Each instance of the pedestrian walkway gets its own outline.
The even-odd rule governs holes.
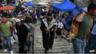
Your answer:
[[[49,50],[48,54],[49,53],[56,54],[63,54],[61,53],[66,54],[72,54],[72,44],[67,42],[65,39],[58,38],[57,37],[54,41],[53,49]],[[35,32],[34,37],[34,54],[43,54],[44,52],[44,50],[42,44],[42,34],[40,30],[40,23],[37,25],[35,25],[35,30],[34,34]]]

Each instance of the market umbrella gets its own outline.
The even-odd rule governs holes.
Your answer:
[[[14,10],[16,8],[14,6],[6,5],[8,6],[4,6],[0,7],[0,10]]]
[[[52,7],[54,7],[55,9],[59,9],[58,10],[67,12],[68,11],[73,11],[76,6],[76,5],[69,0],[63,0],[65,1],[59,4],[53,4]]]
[[[31,2],[25,2],[24,5],[27,6],[33,6],[33,3]]]

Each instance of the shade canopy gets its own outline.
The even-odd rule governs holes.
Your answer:
[[[55,8],[56,9],[57,9],[61,11],[66,11],[64,12],[69,11],[75,10],[73,9],[77,6],[69,0],[63,0],[65,1],[59,4],[54,4],[51,6]]]
[[[36,4],[41,5],[48,5],[48,3],[46,2],[39,2]]]
[[[82,13],[85,12],[81,7],[77,6],[76,7],[69,16],[65,17],[63,21],[64,28],[67,30],[70,30],[71,29],[71,25],[74,17],[77,16]]]
[[[86,12],[84,9],[78,6],[76,6],[76,8],[72,11],[71,15],[76,16],[82,13],[82,12]]]
[[[4,6],[0,7],[0,10],[14,10],[16,8],[14,6],[6,5],[8,6]]]
[[[24,5],[27,6],[33,6],[33,3],[31,2],[25,2]]]

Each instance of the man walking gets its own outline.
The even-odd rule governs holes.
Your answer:
[[[4,17],[3,17],[1,21],[0,28],[1,33],[2,31],[3,37],[3,44],[4,52],[10,51],[9,52],[11,53],[9,54],[13,54],[11,41],[11,37],[13,29],[12,26],[11,22],[8,21],[8,18]]]
[[[90,39],[89,37],[88,42],[85,49],[85,53],[91,53],[92,51],[92,53],[96,52],[96,9],[96,5],[94,5],[94,12],[93,12],[95,15],[93,15],[94,21],[92,30],[90,34]]]
[[[41,25],[40,30],[41,28],[42,34],[43,44],[44,50],[45,48],[45,53],[47,53],[50,48],[51,50],[53,45],[54,39],[54,34],[56,25],[56,21],[55,20],[52,16],[52,13],[47,13],[47,18],[43,19]]]
[[[92,27],[93,23],[93,16],[95,15],[94,10],[95,12],[96,5],[94,4],[90,4],[88,7],[88,12],[81,17],[80,19],[76,19],[77,22],[80,23],[78,35],[77,33],[76,37],[73,39],[72,44],[73,42],[74,53],[76,53],[81,54],[79,53],[84,54],[85,53],[85,49],[87,40],[88,40],[88,36]]]

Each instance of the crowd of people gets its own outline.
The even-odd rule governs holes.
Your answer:
[[[26,39],[31,37],[27,37],[32,35],[30,34],[33,30],[32,24],[31,23],[30,18],[31,17],[27,16],[22,17],[24,16],[18,16],[21,18],[15,17],[11,17],[13,18],[7,17],[10,15],[6,16],[2,16],[0,20],[0,41],[1,39],[0,44],[1,44],[0,47],[1,45],[4,50],[4,52],[8,52],[12,53],[13,51],[12,50],[12,46],[15,46],[11,44],[13,43],[12,42],[11,38],[13,38],[14,40],[15,36],[13,35],[17,35],[18,37],[19,48],[19,52],[22,53],[27,52],[24,50],[24,46],[27,45],[27,41],[29,41]],[[6,15],[6,14],[5,13],[5,15]],[[27,19],[29,20],[26,20]],[[28,44],[29,44],[29,43],[28,42]],[[31,43],[30,42],[30,44],[31,44]],[[29,46],[29,48],[30,48],[30,47]]]
[[[66,16],[69,16],[67,15],[64,16],[63,14],[64,18],[65,16],[65,18],[61,19],[63,18],[61,17],[60,16],[63,16],[58,14],[59,16],[60,17],[59,18],[55,18],[51,15],[53,14],[49,12],[45,15],[48,16],[42,20],[41,26],[40,28],[42,32],[43,42],[43,46],[45,50],[45,52],[46,54],[49,50],[50,48],[51,50],[54,42],[55,32],[56,32],[58,36],[62,34],[61,32],[63,29],[67,31],[65,35],[66,35],[66,40],[67,40],[73,44],[73,49],[74,53],[80,54],[91,53],[95,53],[96,51],[96,44],[95,37],[96,39],[95,34],[95,22],[96,18],[95,20],[96,14],[96,4],[89,4],[88,8],[86,9],[89,11],[85,12],[83,11],[80,13],[74,16],[69,17],[69,21],[68,18],[68,17],[66,18]],[[69,28],[66,28],[66,25],[70,24],[68,25],[70,25]],[[65,23],[61,21],[64,19]],[[58,17],[56,14],[55,17]],[[76,12],[74,13],[76,14]],[[59,19],[59,23],[58,21]],[[65,32],[64,30],[63,32]],[[67,22],[66,20],[67,19]]]
[[[96,34],[96,27],[95,23],[96,19],[95,20],[96,14],[96,4],[89,4],[87,10],[89,11],[85,12],[84,11],[76,15],[71,15],[70,17],[70,13],[62,13],[57,10],[53,9],[54,8],[40,7],[35,7],[31,8],[23,5],[25,4],[21,3],[13,10],[0,10],[0,48],[4,49],[4,53],[8,52],[12,54],[13,54],[13,48],[14,44],[12,44],[12,36],[14,40],[15,39],[14,35],[18,37],[19,53],[27,53],[30,48],[32,41],[31,42],[30,37],[34,36],[32,32],[34,32],[33,24],[37,23],[37,21],[40,21],[41,23],[40,28],[42,32],[42,36],[43,48],[45,49],[45,53],[47,53],[49,49],[52,49],[54,42],[55,35],[58,39],[58,36],[62,38],[63,36],[64,35],[65,35],[64,38],[67,38],[65,39],[72,42],[73,46],[74,53],[82,54],[94,52],[95,54],[96,50],[96,40],[95,42],[96,36],[95,38]],[[2,5],[1,6],[2,8]]]
[[[24,7],[26,6],[22,7],[23,4],[19,4],[17,7],[16,5],[14,11],[13,9],[11,10],[0,10],[0,49],[1,49],[5,50],[2,52],[7,53],[13,54],[14,53],[13,49],[15,44],[18,44],[19,48],[16,49],[18,49],[18,53],[28,53],[26,52],[30,51],[30,47],[32,46],[32,38],[34,29],[32,24],[35,23],[36,23],[36,19],[37,19],[35,15],[36,15],[34,9],[30,9],[29,7]],[[6,4],[5,5],[1,5],[0,7],[6,6]],[[12,6],[11,5],[11,4],[7,4],[8,5]]]

